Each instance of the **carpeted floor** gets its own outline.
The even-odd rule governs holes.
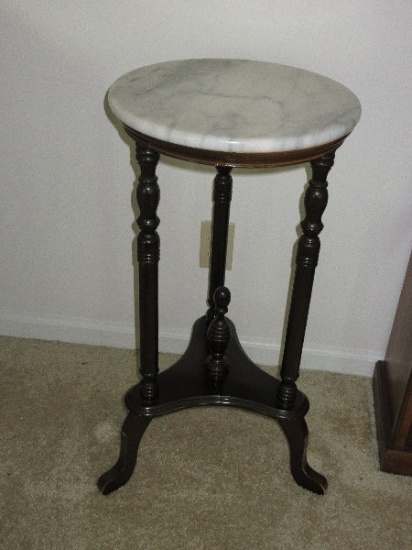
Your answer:
[[[371,381],[365,378],[320,372],[302,372],[299,387],[309,395],[312,406],[307,418],[311,435],[308,455],[310,464],[328,477],[329,489],[326,496],[320,497],[298,487],[290,477],[286,441],[276,423],[269,419],[234,409],[212,408],[193,409],[160,418],[151,423],[142,442],[137,470],[126,486],[105,498],[94,485],[98,476],[115,462],[118,456],[119,430],[125,416],[122,395],[136,380],[136,357],[133,351],[0,337],[0,461],[1,498],[0,549],[11,550],[25,549],[70,550],[213,550],[366,549],[412,549],[412,478],[381,473],[378,469],[371,417]],[[161,355],[162,367],[170,365],[176,357]]]

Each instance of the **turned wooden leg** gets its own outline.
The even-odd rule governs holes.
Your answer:
[[[286,410],[293,405],[297,392],[296,381],[299,375],[299,370],[312,290],[315,271],[318,261],[320,246],[319,234],[323,228],[321,217],[326,207],[328,199],[327,183],[327,176],[334,163],[334,154],[333,152],[311,162],[313,175],[305,195],[305,207],[306,215],[301,224],[303,233],[299,240],[296,261],[296,267],[283,359],[281,370],[281,381],[277,397],[278,405]]]
[[[156,214],[160,193],[155,172],[159,158],[159,154],[147,149],[140,148],[137,144],[136,149],[136,157],[140,166],[141,174],[138,180],[137,197],[140,213],[137,221],[140,231],[137,241],[138,247],[139,277],[140,346],[140,371],[142,379],[139,385],[141,398],[149,405],[155,400],[158,394],[157,376],[158,372],[158,265],[160,253],[160,239],[156,230],[160,221]],[[130,412],[124,423],[121,434],[121,447],[119,459],[114,467],[100,477],[98,481],[98,487],[105,494],[112,492],[127,482],[133,472],[136,463],[138,448],[142,437],[152,418],[137,416]]]
[[[308,430],[306,422],[304,418],[298,418],[296,419],[277,419],[288,441],[290,454],[290,464],[292,476],[298,485],[317,494],[324,495],[327,489],[327,480],[308,465],[306,456],[308,441]]]
[[[140,166],[141,172],[137,189],[137,198],[140,211],[140,215],[137,220],[140,231],[138,238],[139,286],[140,328],[140,356],[141,364],[140,371],[142,378],[140,385],[141,397],[149,403],[156,399],[158,392],[157,378],[158,370],[158,265],[160,254],[160,239],[156,230],[160,221],[156,213],[160,197],[160,192],[155,173],[157,164],[159,160],[159,154],[147,149],[142,149],[137,146],[136,151],[136,157]]]
[[[230,208],[232,193],[232,186],[231,167],[223,167],[217,166],[217,174],[214,180],[214,188],[213,199],[214,203],[213,212],[212,237],[211,246],[211,257],[209,277],[209,283],[207,320],[209,324],[214,316],[214,294],[217,288],[224,286],[225,278],[227,248]]]
[[[137,458],[137,454],[140,442],[148,426],[152,419],[147,417],[136,417],[133,413],[129,413],[122,428],[121,435],[121,446],[119,459],[114,466],[100,477],[97,483],[98,487],[103,494],[106,495],[117,489],[126,483],[131,476],[134,470]]]

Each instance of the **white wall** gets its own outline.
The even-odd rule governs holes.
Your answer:
[[[324,216],[321,259],[316,278],[302,367],[370,374],[375,360],[383,357],[411,247],[411,192],[412,62],[411,53],[412,3],[401,0],[317,0],[207,0],[88,0],[3,0],[0,10],[1,85],[0,290],[0,330],[1,334],[132,347],[135,342],[134,281],[132,255],[133,228],[132,189],[135,175],[131,166],[129,142],[119,134],[105,110],[104,95],[110,84],[123,73],[139,66],[175,58],[202,57],[237,57],[285,63],[322,73],[347,85],[359,96],[364,109],[360,123],[338,154],[330,178],[330,202]],[[274,365],[278,360],[291,262],[291,251],[299,218],[298,202],[308,174],[302,167],[273,171],[235,171],[232,219],[236,224],[234,263],[226,281],[232,292],[231,316],[254,359]],[[159,169],[162,198],[160,209],[162,246],[161,277],[161,349],[182,352],[193,320],[205,311],[207,273],[198,267],[200,221],[209,218],[213,170],[164,159]]]

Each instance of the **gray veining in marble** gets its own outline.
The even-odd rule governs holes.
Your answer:
[[[350,133],[360,118],[361,110],[359,100],[348,88],[326,77],[304,70],[277,64],[253,61],[218,59],[193,59],[187,60],[166,62],[139,68],[119,78],[109,89],[108,98],[112,111],[123,123],[144,134],[166,141],[195,148],[229,152],[279,152],[303,149],[331,142]]]

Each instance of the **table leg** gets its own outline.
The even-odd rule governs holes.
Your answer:
[[[139,286],[140,330],[140,355],[142,380],[140,384],[141,397],[150,403],[157,397],[158,391],[157,379],[158,367],[158,265],[160,254],[160,239],[156,230],[160,221],[156,213],[160,197],[160,192],[155,171],[160,157],[158,153],[136,146],[136,157],[141,169],[141,174],[138,180],[137,197],[140,213],[137,221],[140,231],[138,238]]]
[[[315,493],[321,495],[325,494],[328,485],[326,478],[311,468],[308,463],[306,457],[308,441],[308,430],[306,422],[304,418],[299,418],[289,419],[277,418],[278,421],[288,441],[290,453],[290,465],[292,475],[298,485]]]
[[[214,180],[214,189],[213,198],[214,202],[212,232],[211,257],[209,278],[208,307],[207,316],[208,324],[214,318],[214,294],[217,288],[224,286],[225,276],[228,233],[229,224],[230,206],[232,194],[232,178],[230,174],[232,167],[217,167],[217,174]]]
[[[160,192],[155,172],[160,157],[158,153],[136,146],[136,157],[141,170],[137,188],[137,199],[140,210],[140,214],[137,220],[140,231],[137,241],[138,248],[139,276],[140,349],[140,355],[142,380],[139,385],[142,401],[149,405],[156,399],[158,392],[157,376],[158,372],[158,265],[160,254],[160,239],[156,230],[160,221],[156,214],[157,207],[160,199]],[[103,494],[108,494],[126,483],[132,474],[136,463],[138,448],[147,427],[151,421],[152,417],[138,416],[130,411],[122,427],[120,456],[116,464],[99,478],[98,485]]]
[[[296,382],[298,376],[312,290],[315,271],[318,261],[320,246],[319,234],[323,228],[321,217],[326,207],[328,199],[327,183],[327,176],[334,163],[334,152],[333,152],[311,162],[312,170],[312,177],[305,195],[305,209],[306,215],[301,224],[303,233],[299,240],[296,258],[296,269],[293,288],[281,373],[281,382],[277,396],[277,400],[280,407],[287,409],[291,407],[295,399],[297,391]]]
[[[123,425],[121,433],[121,445],[119,458],[114,466],[100,477],[97,484],[101,492],[106,495],[117,489],[127,483],[133,473],[136,463],[139,445],[144,434],[152,418],[135,416],[130,411]]]

